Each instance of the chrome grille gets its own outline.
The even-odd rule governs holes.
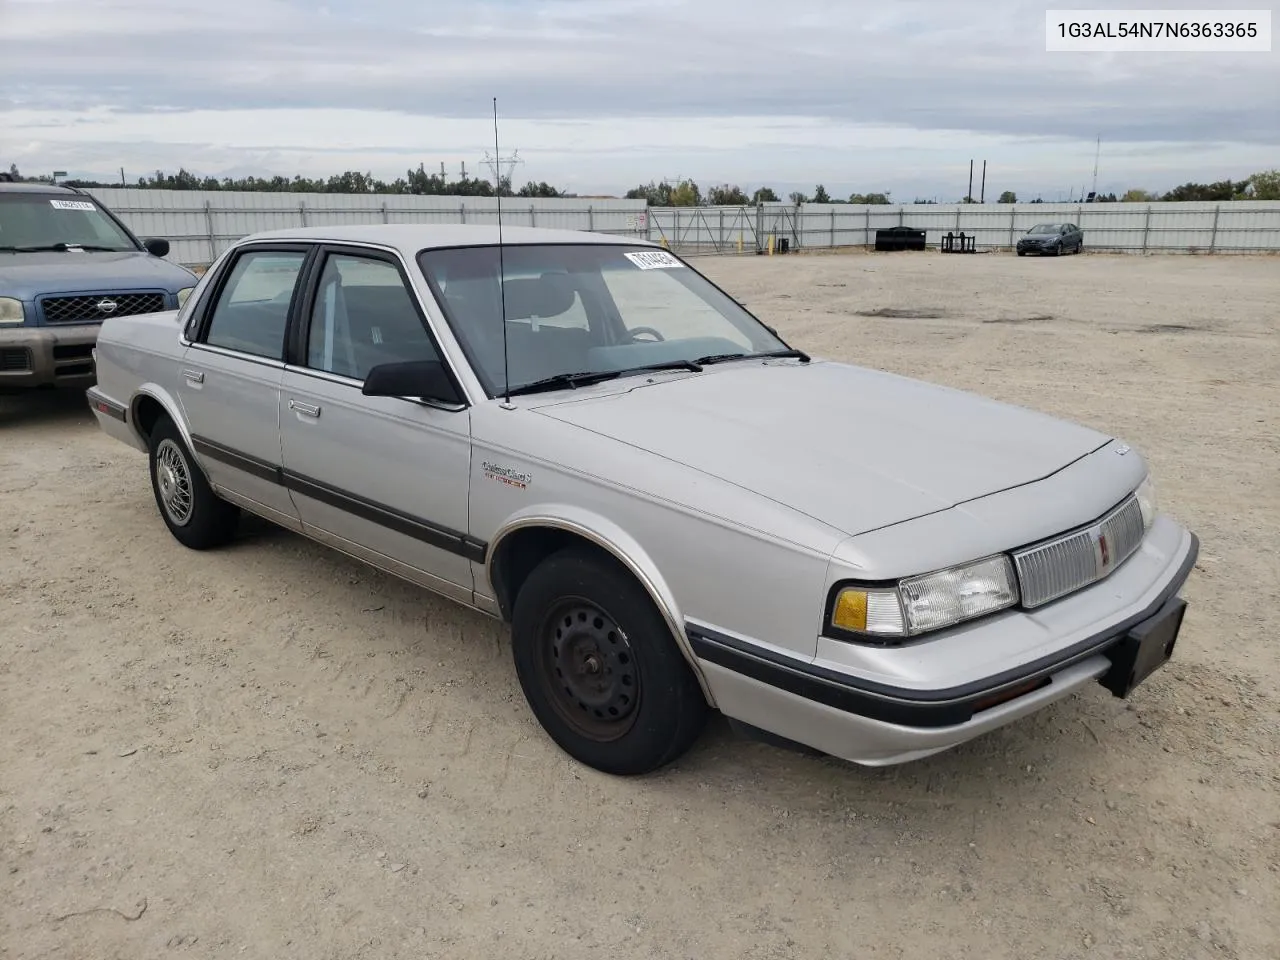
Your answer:
[[[1138,548],[1146,530],[1137,498],[1131,496],[1110,513],[1091,525],[1012,554],[1018,575],[1023,607],[1029,608],[1039,606],[1078,590],[1106,577]]]
[[[40,302],[45,321],[50,324],[98,322],[110,316],[122,316],[160,312],[165,309],[165,294],[157,292],[130,292],[43,298]]]

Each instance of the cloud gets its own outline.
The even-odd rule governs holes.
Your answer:
[[[621,190],[637,180],[677,173],[713,178],[894,182],[906,190],[905,169],[918,170],[918,191],[954,182],[951,167],[982,156],[1051,185],[1092,166],[1093,137],[1102,135],[1112,172],[1140,178],[1235,175],[1270,164],[1280,138],[1280,63],[1267,54],[1047,54],[1044,50],[1044,3],[998,2],[795,0],[776,6],[715,0],[332,0],[318,9],[299,0],[221,0],[217,5],[141,0],[0,0],[0,31],[9,41],[0,121],[5,149],[27,165],[196,169],[209,172],[271,161],[271,172],[332,172],[344,162],[391,177],[420,160],[478,161],[488,143],[485,118],[493,95],[500,97],[507,143],[519,147],[534,178]],[[1140,143],[1174,150],[1173,167],[1158,153],[1129,152]]]

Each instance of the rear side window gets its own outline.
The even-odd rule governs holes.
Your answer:
[[[284,251],[252,251],[241,255],[234,265],[213,309],[206,338],[207,344],[266,358],[282,360],[285,332],[291,303],[305,256],[304,252]]]

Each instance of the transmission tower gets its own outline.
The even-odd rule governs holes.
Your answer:
[[[506,157],[486,152],[482,163],[490,169],[495,185],[495,189],[505,180],[508,184],[512,184],[514,179],[514,170],[517,165],[524,163],[523,159],[519,157],[518,150]]]

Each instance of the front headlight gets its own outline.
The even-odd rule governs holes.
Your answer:
[[[840,631],[876,638],[903,638],[941,629],[1015,605],[1020,599],[1013,564],[1007,556],[998,555],[971,563],[902,580],[892,587],[844,587],[836,595],[829,620],[830,626]]]
[[[195,288],[193,287],[189,287],[178,290],[177,297],[177,303],[179,308],[183,307],[186,301]]]
[[[13,298],[0,297],[0,325],[22,324],[25,320],[25,314],[23,305],[21,301]]]
[[[1145,529],[1150,530],[1158,511],[1158,507],[1154,483],[1149,472],[1137,489],[1135,495],[1140,507]]]

